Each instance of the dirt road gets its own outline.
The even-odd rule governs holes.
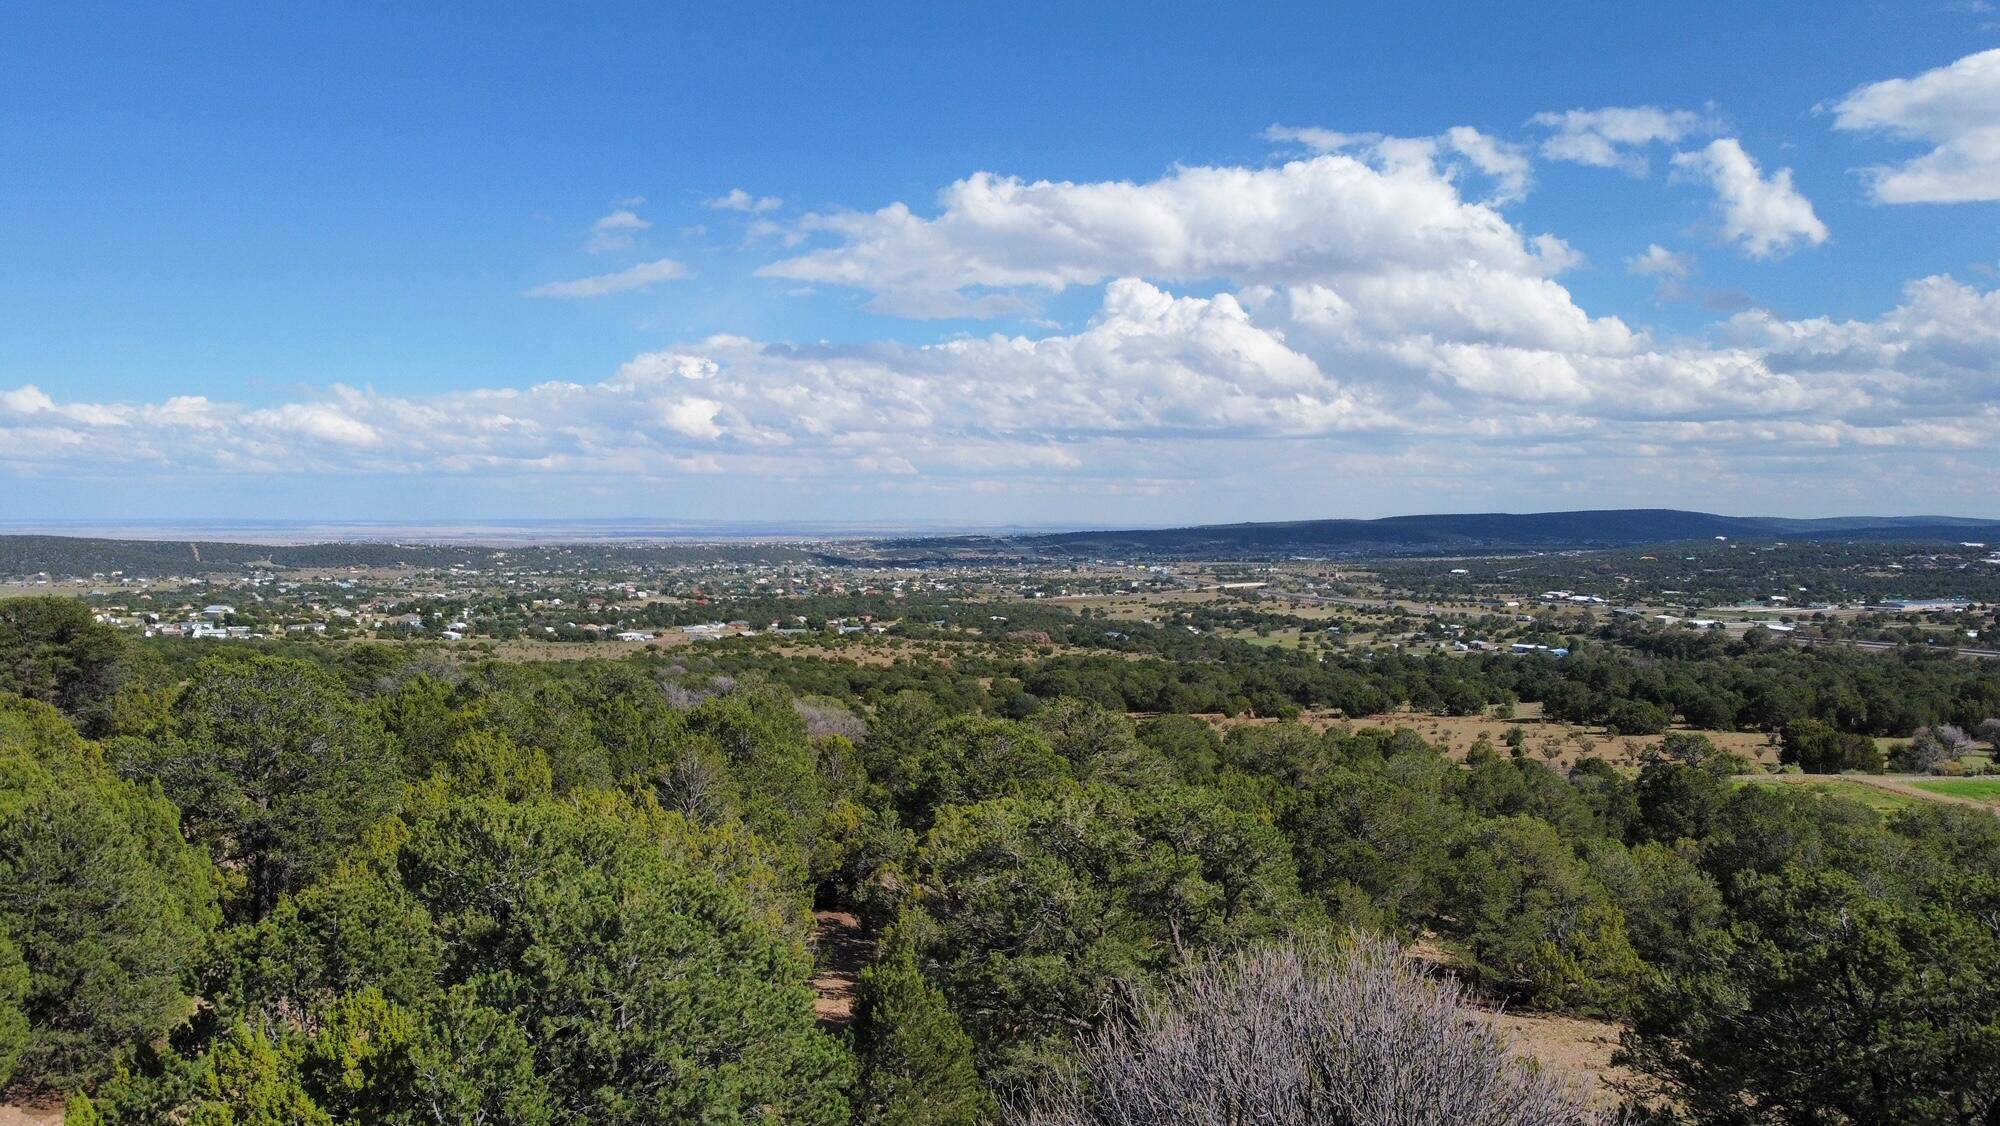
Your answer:
[[[1941,803],[1968,806],[2000,815],[2000,806],[1977,799],[1926,790],[1911,784],[1917,781],[1930,780],[1928,776],[1916,775],[1877,775],[1861,773],[1844,773],[1839,775],[1793,774],[1773,774],[1739,775],[1736,780],[1761,783],[1789,783],[1806,784],[1836,780],[1857,783],[1905,796]]]

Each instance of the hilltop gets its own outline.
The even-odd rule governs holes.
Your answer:
[[[993,553],[1038,556],[1153,556],[1175,558],[1272,558],[1296,555],[1361,557],[1430,554],[1474,554],[1534,550],[1589,550],[1706,539],[1842,539],[1919,542],[2000,539],[2000,521],[1936,516],[1850,517],[1807,519],[1728,516],[1672,509],[1620,509],[1519,514],[1497,513],[1407,515],[1375,519],[1337,519],[1207,525],[1164,529],[1069,532],[1007,537],[938,537],[887,542],[884,549],[945,554]]]
[[[1606,549],[1698,540],[1839,540],[1885,542],[2000,541],[2000,521],[1937,516],[1843,517],[1812,519],[1728,516],[1671,509],[1623,509],[1533,513],[1422,514],[1372,519],[1335,519],[1201,525],[1174,528],[913,536],[821,538],[795,535],[721,542],[654,541],[528,544],[505,548],[440,538],[434,542],[337,541],[285,544],[190,540],[88,538],[50,535],[0,535],[0,576],[167,575],[358,567],[490,568],[500,564],[568,568],[669,562],[813,559],[824,563],[901,564],[1107,557],[1131,559],[1273,559],[1297,556],[1354,558]]]

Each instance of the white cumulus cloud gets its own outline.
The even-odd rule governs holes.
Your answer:
[[[1693,262],[1688,255],[1672,251],[1656,243],[1648,246],[1646,251],[1627,259],[1627,268],[1630,273],[1640,276],[1684,279],[1692,272]]]
[[[1877,133],[1933,144],[1931,151],[1902,164],[1868,168],[1874,198],[1881,203],[1944,203],[2000,201],[2000,47],[1964,57],[1951,64],[1908,78],[1891,79],[1860,87],[1834,106],[1836,129]]]
[[[827,242],[768,268],[810,284],[852,286],[902,310],[961,310],[1079,286],[1102,286],[1095,312],[1078,328],[952,335],[933,343],[792,343],[722,335],[646,350],[616,368],[531,384],[403,395],[337,384],[255,404],[178,394],[136,403],[66,395],[50,380],[0,389],[0,468],[16,478],[51,473],[125,480],[292,474],[411,474],[518,479],[561,477],[634,493],[695,475],[746,496],[930,490],[961,499],[997,493],[1266,498],[1266,512],[1339,502],[1364,482],[1376,504],[1415,507],[1442,494],[1468,505],[1518,503],[1529,475],[1589,504],[1656,503],[1787,475],[1810,475],[1817,504],[1955,495],[1966,509],[1989,505],[2000,476],[2000,293],[1941,276],[1911,282],[1897,306],[1872,319],[1784,318],[1758,310],[1673,340],[1585,308],[1561,280],[1571,255],[1559,240],[1529,233],[1477,199],[1440,156],[1377,137],[1273,167],[1183,167],[1151,181],[1078,183],[973,175],[946,188],[929,217],[901,205],[811,217],[810,230]],[[1716,183],[1730,237],[1755,254],[1826,238],[1785,172],[1766,177],[1731,139],[1689,155],[1682,171]],[[588,296],[638,287],[683,273],[669,261],[541,288],[546,296]],[[1668,279],[1692,269],[1686,257],[1655,244],[1626,264],[1636,272]]]
[[[937,216],[923,217],[901,202],[871,212],[847,211],[807,216],[801,227],[834,237],[836,245],[769,264],[759,274],[867,290],[875,310],[911,316],[980,316],[1026,309],[1022,290],[1056,291],[1124,276],[1166,281],[1225,279],[1244,284],[1275,284],[1391,269],[1446,268],[1469,262],[1536,276],[1558,272],[1576,259],[1568,247],[1553,236],[1524,236],[1490,205],[1464,200],[1450,176],[1425,159],[1365,158],[1330,152],[1271,168],[1186,166],[1149,182],[1028,181],[982,171],[942,190]]]
[[[29,384],[0,392],[0,465],[15,473],[576,475],[598,480],[654,481],[691,475],[987,490],[1086,485],[1094,489],[1171,488],[1175,479],[1307,489],[1311,464],[1481,489],[1526,461],[1571,466],[1594,482],[1624,481],[1666,464],[1685,474],[1741,474],[1741,460],[1783,458],[1826,479],[1909,474],[1940,450],[1973,462],[1952,479],[1975,491],[2000,484],[1988,452],[2000,443],[2000,293],[1937,276],[1911,283],[1901,304],[1874,320],[1782,319],[1767,312],[1742,313],[1718,328],[1715,341],[1662,343],[1614,318],[1588,316],[1556,281],[1471,265],[1183,297],[1138,278],[1113,279],[1091,323],[1073,333],[960,337],[935,344],[791,345],[723,335],[637,355],[606,378],[404,396],[342,386],[261,407],[189,396],[144,403],[70,401]]]
[[[1385,164],[1427,168],[1440,163],[1448,173],[1458,172],[1458,163],[1492,180],[1493,190],[1488,196],[1489,203],[1504,204],[1524,199],[1532,182],[1532,162],[1524,148],[1467,126],[1455,126],[1434,137],[1395,137],[1372,133],[1343,133],[1319,127],[1274,124],[1262,132],[1264,139],[1287,144],[1298,144],[1317,153],[1352,152]]]
[[[1780,256],[1803,244],[1819,245],[1830,236],[1810,201],[1794,187],[1791,168],[1782,168],[1766,177],[1736,138],[1721,138],[1698,150],[1675,155],[1675,170],[1704,180],[1715,190],[1725,238],[1738,244],[1749,257],[1762,259]]]

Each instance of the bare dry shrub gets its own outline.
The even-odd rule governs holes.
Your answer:
[[[661,684],[663,697],[668,707],[676,711],[690,711],[699,706],[707,697],[698,691],[688,688],[679,682],[668,682]]]
[[[816,697],[812,698],[796,698],[791,702],[795,713],[804,721],[808,736],[814,738],[842,736],[859,743],[867,734],[867,726],[864,720],[836,701]]]
[[[1899,769],[1917,773],[1936,772],[1972,751],[1974,744],[1972,739],[1961,727],[1947,724],[1919,728],[1914,734],[1911,743],[1896,752],[1892,765]]]
[[[1511,1054],[1497,1032],[1472,1020],[1456,984],[1427,974],[1387,940],[1358,936],[1338,951],[1286,944],[1191,963],[1174,986],[1157,994],[1137,995],[1085,1045],[1075,1073],[1009,1113],[1018,1126],[1596,1126],[1610,1119],[1587,1106],[1574,1088]]]
[[[674,677],[685,670],[676,666],[661,675],[660,682],[664,700],[671,709],[678,711],[692,711],[710,699],[734,694],[738,686],[735,678],[724,675],[711,676],[705,685],[697,687],[689,685]]]
[[[731,774],[719,750],[706,741],[690,740],[681,745],[675,757],[658,771],[654,780],[655,795],[663,807],[681,814],[698,823],[711,825],[721,823],[735,810],[738,796]]]
[[[409,682],[420,676],[426,676],[447,686],[456,686],[465,679],[465,671],[460,663],[443,654],[425,651],[418,654],[397,667],[391,672],[376,679],[374,687],[376,695],[389,695],[398,692]]]

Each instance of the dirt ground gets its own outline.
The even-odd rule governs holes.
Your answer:
[[[1519,1054],[1532,1058],[1545,1068],[1575,1081],[1595,1105],[1611,1107],[1622,1101],[1617,1086],[1635,1078],[1629,1070],[1613,1066],[1611,1061],[1623,1027],[1617,1023],[1561,1014],[1532,1012],[1479,1010],[1478,1018],[1504,1035]]]
[[[1529,1058],[1580,1087],[1593,1104],[1612,1108],[1622,1100],[1617,1085],[1630,1082],[1635,1076],[1629,1070],[1612,1066],[1612,1058],[1624,1026],[1614,1022],[1560,1013],[1516,1011],[1474,1007],[1475,1018],[1498,1031],[1516,1053]],[[1443,944],[1427,938],[1405,948],[1409,957],[1446,976],[1456,974],[1463,966]],[[1478,1000],[1468,994],[1464,1002],[1475,1005]]]
[[[0,1106],[0,1126],[61,1126],[64,1116],[63,1107],[59,1105],[31,1106],[5,1104]]]
[[[1371,725],[1411,728],[1454,757],[1464,757],[1483,733],[1500,753],[1506,753],[1504,736],[1511,727],[1520,727],[1526,737],[1527,754],[1567,768],[1583,757],[1601,758],[1621,766],[1638,766],[1646,749],[1657,747],[1666,736],[1620,736],[1607,733],[1604,729],[1542,720],[1538,704],[1518,707],[1516,718],[1431,716],[1407,712],[1382,714],[1354,722],[1356,726]],[[1762,732],[1717,731],[1676,728],[1708,737],[1720,750],[1741,754],[1761,764],[1776,766],[1779,748]]]
[[[673,647],[690,643],[688,636],[675,633],[662,634],[652,642],[625,642],[612,640],[581,642],[561,642],[524,639],[483,642],[492,647],[492,656],[501,660],[524,662],[559,661],[575,661],[589,659],[617,659],[644,651],[650,646]]]
[[[814,941],[815,969],[811,984],[815,992],[814,1013],[821,1027],[835,1033],[845,1028],[853,1021],[860,973],[873,956],[873,945],[863,933],[858,918],[851,913],[832,911],[817,911]]]
[[[1514,726],[1523,729],[1528,754],[1566,769],[1583,757],[1599,757],[1619,766],[1638,767],[1646,749],[1660,745],[1665,736],[1616,736],[1599,728],[1542,720],[1539,704],[1523,704],[1509,720],[1491,716],[1439,716],[1405,710],[1351,719],[1336,714],[1307,712],[1299,720],[1320,731],[1336,726],[1353,729],[1364,727],[1409,728],[1456,759],[1467,755],[1482,734],[1488,737],[1498,753],[1506,754],[1505,733]],[[1777,765],[1778,747],[1763,733],[1675,728],[1706,736],[1720,749],[1741,754],[1764,766]],[[1224,731],[1236,726],[1276,721],[1251,718],[1208,715],[1202,717]]]

